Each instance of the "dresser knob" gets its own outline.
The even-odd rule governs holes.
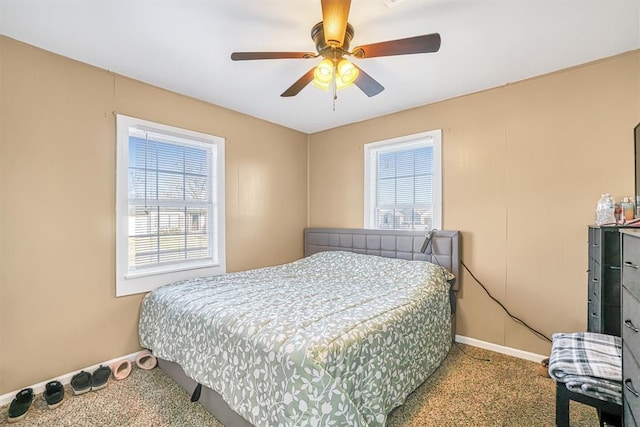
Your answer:
[[[630,392],[636,397],[638,397],[640,396],[633,386],[632,381],[630,378],[626,378],[624,382],[626,389]]]
[[[639,329],[631,322],[632,321],[627,319],[624,323],[625,327],[629,328],[630,329],[634,332],[639,332]]]
[[[636,269],[638,269],[638,266],[629,261],[625,261],[624,264],[626,266]]]

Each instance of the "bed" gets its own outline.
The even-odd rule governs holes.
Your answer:
[[[147,295],[142,303],[139,331],[141,345],[152,350],[163,370],[190,393],[201,383],[199,401],[227,426],[315,425],[384,426],[389,412],[398,405],[438,367],[449,351],[454,330],[460,234],[456,231],[437,231],[423,254],[420,250],[425,239],[424,232],[351,229],[307,228],[305,232],[305,258],[285,265],[181,282],[159,288]]]

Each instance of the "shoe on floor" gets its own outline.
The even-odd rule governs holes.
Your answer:
[[[136,363],[138,367],[145,370],[149,370],[153,369],[157,365],[157,361],[156,357],[152,355],[152,353],[148,350],[144,350],[137,355],[136,359]]]
[[[43,394],[43,397],[46,402],[49,409],[54,409],[58,407],[63,403],[64,395],[64,388],[62,384],[58,381],[51,381],[45,385],[45,390]]]
[[[107,386],[107,384],[112,372],[111,368],[108,366],[104,366],[100,365],[100,366],[97,370],[93,372],[92,377],[91,386],[91,390],[94,391],[101,389]]]
[[[130,361],[125,359],[116,363],[112,366],[113,376],[116,380],[122,380],[126,378],[130,375],[132,369],[132,365]]]
[[[90,373],[83,371],[73,376],[71,380],[71,385],[74,395],[80,395],[90,391],[91,389],[92,378]]]
[[[26,388],[17,393],[10,405],[8,413],[8,420],[10,423],[18,421],[23,418],[24,418],[32,403],[34,398],[33,389],[31,388]]]

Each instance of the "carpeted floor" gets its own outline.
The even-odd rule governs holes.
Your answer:
[[[538,376],[538,364],[468,346],[455,345],[443,364],[425,383],[409,396],[404,405],[394,410],[388,418],[387,427],[430,426],[555,426],[555,383],[549,378]],[[119,382],[111,380],[107,388],[79,396],[72,396],[68,387],[63,405],[50,411],[39,394],[24,419],[12,424],[18,427],[47,426],[102,426],[179,427],[222,426],[199,404],[190,403],[190,396],[160,370],[145,371],[135,368],[129,378]],[[571,426],[598,426],[597,415],[595,409],[571,401]],[[0,409],[0,424],[6,425],[8,405]],[[490,361],[477,360],[470,356],[485,359]]]

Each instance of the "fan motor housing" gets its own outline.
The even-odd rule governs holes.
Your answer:
[[[322,21],[313,26],[311,33],[311,37],[315,44],[318,53],[323,56],[327,53],[333,51],[337,51],[341,54],[339,56],[348,51],[350,43],[354,35],[354,30],[351,24],[347,23],[346,31],[342,47],[335,48],[327,44],[324,37],[324,32],[323,23]]]

